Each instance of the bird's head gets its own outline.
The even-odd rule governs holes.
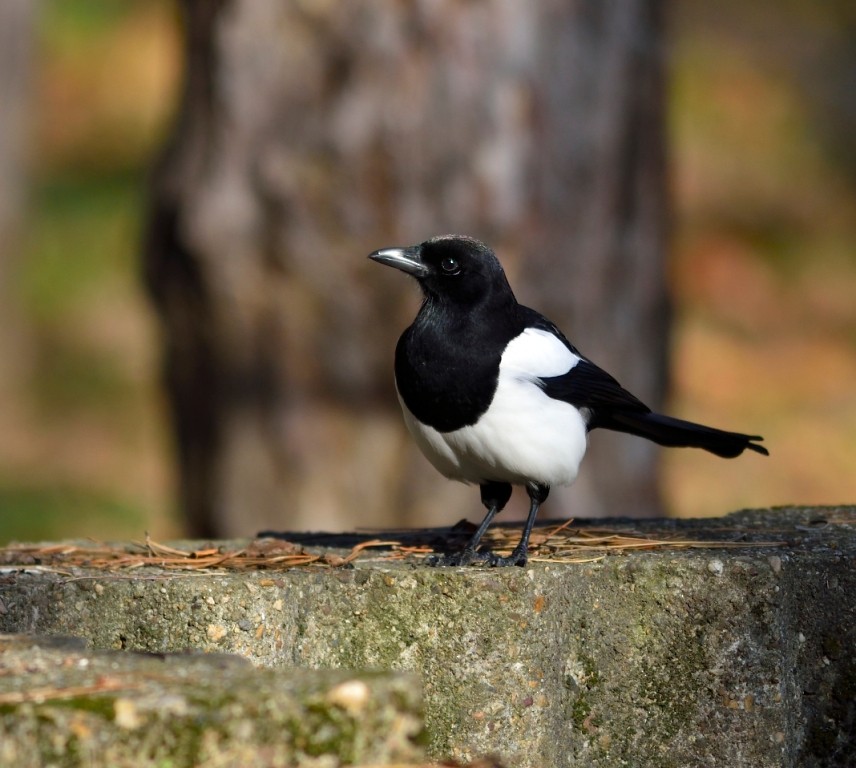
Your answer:
[[[432,238],[414,246],[381,249],[370,254],[369,258],[383,264],[394,267],[413,276],[418,282],[427,298],[456,303],[478,303],[489,296],[506,293],[513,298],[501,265],[493,252],[484,243],[469,237],[454,235],[445,235]]]

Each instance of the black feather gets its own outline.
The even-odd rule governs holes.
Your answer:
[[[539,380],[543,390],[552,398],[565,401],[579,408],[590,409],[593,419],[601,412],[607,412],[613,409],[621,409],[643,413],[650,412],[649,408],[637,398],[625,389],[609,374],[584,357],[580,362],[566,373],[555,377],[546,377]],[[604,425],[589,421],[589,429]]]
[[[675,447],[693,447],[700,448],[724,458],[733,458],[742,454],[744,450],[749,449],[763,455],[769,455],[768,449],[756,443],[764,439],[759,436],[725,431],[649,411],[645,412],[615,410],[601,417],[598,426],[643,437],[664,446]]]
[[[603,428],[639,436],[668,447],[694,447],[703,449],[724,458],[734,458],[747,449],[769,456],[766,448],[755,443],[763,437],[725,431],[652,412],[650,408],[621,386],[614,378],[584,357],[579,363],[564,375],[540,379],[541,386],[550,397],[562,400],[588,412],[588,429]]]

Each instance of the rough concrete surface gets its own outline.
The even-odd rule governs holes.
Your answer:
[[[263,667],[409,670],[418,674],[424,691],[430,755],[467,761],[484,754],[498,754],[511,766],[803,767],[856,765],[856,512],[855,508],[768,510],[703,521],[598,522],[601,527],[751,544],[744,548],[655,549],[611,554],[593,563],[533,562],[525,568],[429,568],[419,563],[366,556],[347,568],[295,568],[285,571],[185,573],[148,568],[125,572],[39,570],[37,566],[9,570],[0,584],[0,631],[83,636],[97,648],[162,652],[189,649],[236,653]],[[784,542],[784,546],[751,545],[752,541]]]
[[[0,636],[0,765],[21,768],[41,766],[81,766],[104,768],[194,766],[335,768],[340,765],[371,764],[379,766],[413,761],[425,755],[416,742],[422,727],[421,702],[417,683],[407,675],[384,673],[354,675],[343,671],[287,670],[258,670],[238,656],[197,654],[160,656],[87,650],[81,640]]]

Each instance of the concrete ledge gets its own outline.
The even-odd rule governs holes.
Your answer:
[[[358,764],[387,765],[415,761],[424,755],[415,742],[421,730],[421,703],[416,682],[407,675],[384,673],[354,675],[340,671],[258,670],[239,657],[223,655],[151,655],[88,651],[80,641],[0,635],[0,764],[20,768],[50,765],[112,768],[158,766],[232,766],[236,768],[304,766],[322,768]]]
[[[675,549],[660,544],[649,551],[627,551],[587,563],[534,562],[525,569],[432,569],[410,562],[365,555],[346,568],[293,568],[289,570],[186,573],[153,568],[113,572],[84,567],[10,568],[0,585],[0,627],[2,631],[83,636],[98,648],[162,652],[186,649],[238,653],[261,667],[408,670],[419,674],[424,689],[430,755],[465,760],[495,752],[513,766],[852,766],[856,741],[856,508],[760,510],[717,520],[628,522],[598,521],[597,528],[706,541],[739,540],[746,548]],[[751,541],[784,541],[784,546],[756,546]],[[586,525],[568,530],[577,537]]]

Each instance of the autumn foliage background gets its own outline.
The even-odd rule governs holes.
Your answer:
[[[847,3],[773,2],[708,4],[686,0],[670,5],[670,170],[673,202],[670,274],[675,306],[672,413],[714,425],[764,434],[772,457],[743,464],[713,461],[698,451],[667,451],[662,479],[672,515],[715,516],[739,507],[856,502],[856,13]],[[171,448],[159,378],[155,320],[140,283],[139,250],[146,172],[174,113],[181,66],[177,11],[167,0],[45,0],[39,16],[32,88],[29,175],[23,224],[0,290],[5,328],[0,356],[0,540],[90,536],[100,538],[179,535],[182,524],[174,508]]]

